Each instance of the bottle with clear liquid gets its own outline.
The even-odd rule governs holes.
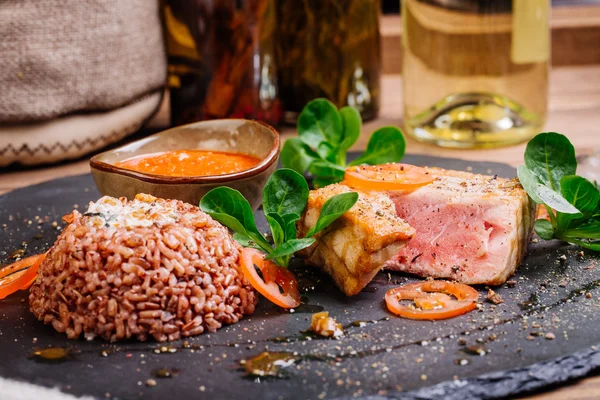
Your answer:
[[[406,132],[419,140],[442,146],[464,148],[505,146],[525,141],[543,130],[547,109],[550,42],[549,20],[550,0],[402,0],[403,44],[403,77],[405,110],[404,119]]]

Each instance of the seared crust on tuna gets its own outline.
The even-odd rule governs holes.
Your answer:
[[[394,204],[386,194],[374,192],[359,194],[359,199],[353,207],[325,230],[315,236],[316,244],[300,252],[300,256],[304,257],[310,263],[321,267],[332,276],[337,286],[347,295],[354,295],[367,285],[382,266],[384,262],[399,252],[415,232],[406,222],[397,216]],[[310,228],[316,224],[323,204],[334,195],[351,191],[350,187],[340,184],[334,184],[321,189],[311,191],[306,211],[297,225],[298,237],[304,237]]]

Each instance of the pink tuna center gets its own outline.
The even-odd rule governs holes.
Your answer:
[[[472,276],[477,273],[478,266],[502,262],[502,253],[503,243],[506,239],[506,233],[502,226],[507,221],[500,221],[505,216],[499,215],[489,206],[475,204],[470,206],[448,204],[436,205],[423,203],[423,199],[413,199],[409,196],[398,196],[394,199],[398,216],[405,220],[416,229],[416,235],[410,240],[408,244],[395,258],[396,262],[406,266],[405,270],[410,272],[413,267],[417,268],[414,264],[424,265],[443,274],[451,272],[455,274],[460,273]],[[502,265],[494,265],[492,269],[496,269]]]

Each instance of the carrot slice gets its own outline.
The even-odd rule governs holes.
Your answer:
[[[478,296],[478,292],[471,287],[463,284],[444,281],[426,281],[406,285],[389,290],[385,296],[386,305],[389,311],[404,318],[424,320],[437,320],[451,318],[471,311],[476,308]],[[401,304],[401,300],[413,300],[414,306]]]
[[[348,186],[366,190],[414,190],[420,187],[430,184],[435,178],[429,172],[422,168],[406,164],[394,163],[395,164],[369,165],[350,167],[346,169],[344,180]]]
[[[243,248],[241,255],[241,265],[243,274],[250,283],[256,290],[270,301],[283,308],[293,308],[300,305],[300,295],[297,286],[297,282],[293,274],[285,268],[281,267],[270,261],[264,259],[264,255],[256,249],[250,248]],[[261,272],[262,277],[258,274],[257,269]]]
[[[5,266],[0,269],[0,299],[3,299],[21,289],[22,290],[28,289],[37,277],[37,272],[41,263],[46,257],[46,253],[32,256],[20,260],[16,262]]]

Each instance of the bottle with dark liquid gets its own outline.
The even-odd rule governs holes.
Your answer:
[[[285,110],[285,122],[295,123],[297,117],[308,101],[324,96],[338,106],[350,105],[358,108],[364,120],[376,117],[379,109],[381,61],[379,22],[380,12],[380,0],[275,0],[276,25],[274,40],[274,53],[277,66],[277,73],[281,99]]]
[[[274,10],[272,0],[163,0],[163,6],[169,65],[169,82],[171,106],[171,123],[177,125],[213,118],[239,118],[258,119],[277,126],[282,116],[273,53]]]
[[[550,0],[402,0],[403,40],[403,74],[406,132],[419,140],[447,147],[493,147],[513,144],[528,140],[543,129],[547,110],[549,57],[550,47],[549,20]]]

